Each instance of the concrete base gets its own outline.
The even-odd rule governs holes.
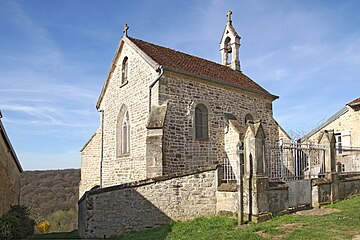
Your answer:
[[[253,222],[255,223],[259,223],[267,221],[267,220],[271,219],[272,216],[271,213],[262,213],[264,214],[252,215],[250,216],[246,214],[247,219],[249,219]]]

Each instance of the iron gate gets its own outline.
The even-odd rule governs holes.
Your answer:
[[[269,162],[268,165],[269,180],[275,182],[281,181],[282,182],[286,182],[289,187],[288,189],[289,195],[289,208],[296,208],[302,206],[311,205],[311,178],[324,177],[325,169],[325,149],[323,145],[292,143],[272,143],[268,149]]]

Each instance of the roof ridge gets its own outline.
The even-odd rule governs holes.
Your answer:
[[[243,73],[232,69],[219,63],[212,61],[208,59],[193,55],[190,54],[185,52],[180,51],[175,49],[160,45],[150,42],[135,38],[131,37],[128,36],[129,39],[132,40],[140,41],[148,44],[155,45],[153,46],[164,48],[173,51],[183,54],[184,54],[190,57],[193,57],[210,62],[210,63],[220,65],[218,66],[224,67],[228,70],[232,70],[233,71],[238,72],[244,75]]]
[[[178,50],[163,46],[150,42],[139,39],[132,37],[127,36],[127,38],[131,41],[132,41],[136,46],[138,41],[139,42],[143,44],[148,44],[156,48],[161,48],[165,50],[171,51],[178,54],[191,58],[194,58],[201,61],[206,61],[206,63],[207,63],[220,68],[224,71],[232,74],[236,74],[240,76],[244,77],[253,84],[260,88],[264,93],[272,95],[269,92],[263,88],[257,83],[241,71],[237,71],[227,66],[225,66],[219,63],[197,56],[192,55]],[[138,47],[141,49],[140,45]],[[142,51],[144,51],[143,48]]]

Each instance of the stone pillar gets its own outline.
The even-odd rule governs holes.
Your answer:
[[[338,174],[336,171],[335,147],[335,141],[334,131],[332,130],[325,130],[320,136],[319,140],[319,144],[323,145],[325,148],[325,179],[331,182],[331,201],[333,202],[337,200],[338,199],[339,185],[339,179]]]
[[[269,211],[269,182],[268,177],[265,173],[265,135],[260,121],[252,122],[248,121],[246,128],[244,137],[245,165],[244,183],[245,207],[245,212],[251,221],[258,222],[264,221],[270,218]]]
[[[159,106],[152,107],[149,117],[147,125],[146,150],[146,167],[147,173],[146,178],[150,178],[163,175],[163,153],[162,149],[163,143],[163,128],[165,120],[167,109],[167,105],[157,107]]]

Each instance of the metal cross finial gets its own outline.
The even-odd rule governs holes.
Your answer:
[[[228,20],[228,21],[232,21],[231,20],[232,11],[229,10],[227,14]]]
[[[127,24],[124,24],[124,28],[123,32],[126,37],[127,35],[127,31],[129,28]]]

